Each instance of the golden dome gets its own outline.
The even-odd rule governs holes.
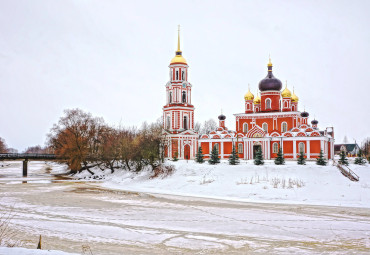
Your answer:
[[[281,95],[284,99],[285,98],[289,97],[289,99],[292,95],[290,91],[287,87],[287,83],[286,81],[286,86],[284,90],[282,91]]]
[[[253,103],[256,104],[260,104],[261,103],[261,99],[258,94],[257,92],[257,95],[254,99]]]
[[[182,55],[182,51],[180,49],[180,24],[178,27],[178,45],[175,57],[172,59],[170,64],[179,63],[187,64],[186,60],[185,59]]]
[[[292,102],[298,102],[299,100],[299,99],[294,92],[294,87],[293,90],[293,94],[291,98]]]
[[[248,91],[244,96],[245,101],[249,100],[253,100],[254,99],[254,95],[250,92],[250,88],[248,88]]]
[[[181,51],[180,52],[178,51],[176,51],[176,56],[171,60],[171,64],[178,63],[180,63],[187,64],[187,63],[184,57],[181,55]],[[180,53],[179,55],[178,53],[179,53]]]

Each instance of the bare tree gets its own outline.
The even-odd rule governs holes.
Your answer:
[[[364,157],[365,156],[368,160],[370,156],[370,139],[369,137],[365,139],[362,144],[361,149],[363,153]]]
[[[201,127],[201,123],[197,122],[196,122],[194,126],[194,131],[198,133],[199,134],[200,134],[202,126]]]
[[[7,153],[8,151],[8,149],[4,139],[0,137],[0,153]]]
[[[207,121],[205,121],[201,129],[201,134],[207,134],[216,129],[217,127],[217,123],[214,119],[210,119]]]
[[[99,147],[102,142],[102,134],[107,128],[102,118],[93,118],[90,113],[86,113],[79,109],[73,109],[71,110],[65,110],[65,116],[60,118],[59,122],[53,126],[48,136],[49,138],[49,144],[54,150],[57,156],[61,158],[67,159],[67,162],[73,174],[86,168],[92,175],[93,173],[88,169],[99,164],[96,161],[96,157],[99,151]]]

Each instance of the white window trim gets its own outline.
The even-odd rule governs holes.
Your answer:
[[[283,132],[287,132],[288,131],[288,127],[287,122],[282,122],[281,125],[281,131]],[[285,123],[286,125],[286,130],[284,131],[283,127]]]
[[[279,147],[278,142],[274,142],[273,145],[273,153],[278,153]],[[275,149],[275,144],[277,146]]]
[[[301,145],[303,145],[303,153],[305,153],[305,144],[302,142],[301,141],[298,145],[298,152],[301,153]]]
[[[269,98],[268,97],[265,101],[266,109],[271,109],[272,108],[271,105],[271,99]],[[270,103],[268,108],[268,106],[267,102],[269,101]]]
[[[248,132],[248,125],[249,124],[245,123],[243,125],[243,132],[246,133]],[[247,127],[246,129],[244,128]],[[245,132],[245,130],[246,130],[246,131]]]
[[[262,125],[262,129],[267,133],[268,133],[268,125],[265,121]],[[267,128],[265,130],[264,126],[265,124]]]
[[[217,143],[213,146],[216,147],[216,148],[219,153],[219,144]]]
[[[238,153],[243,153],[243,143],[239,143],[238,146]]]

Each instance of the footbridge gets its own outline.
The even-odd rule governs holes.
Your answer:
[[[0,153],[0,161],[23,161],[23,177],[27,176],[28,172],[28,162],[31,161],[51,161],[62,160],[59,158],[54,154],[48,154],[28,153]]]

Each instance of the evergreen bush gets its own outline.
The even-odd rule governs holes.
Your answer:
[[[212,165],[220,163],[218,148],[217,150],[216,146],[214,146],[211,153],[211,156],[208,162],[210,163],[208,164],[212,164]]]
[[[297,164],[301,165],[305,165],[306,163],[305,154],[302,152],[300,152],[297,162]]]
[[[174,154],[173,161],[178,161],[178,152],[175,152]]]
[[[260,148],[256,153],[255,159],[254,160],[254,164],[257,165],[263,165],[264,163],[262,151]]]
[[[340,164],[348,166],[349,165],[348,160],[346,156],[345,150],[344,152],[343,149],[340,153],[340,155],[339,164]]]
[[[320,150],[320,153],[318,158],[317,159],[316,164],[319,165],[326,166],[327,164],[327,162],[324,157],[323,150]]]
[[[233,144],[232,151],[232,152],[229,158],[229,164],[232,165],[236,165],[240,163],[238,154],[237,153],[235,149],[235,147]]]
[[[275,158],[274,163],[277,165],[284,165],[285,163],[285,161],[284,156],[282,152],[281,148],[280,146],[278,153],[277,152],[277,157]]]
[[[198,151],[196,155],[196,157],[195,161],[198,163],[204,163],[204,156],[202,152],[202,148],[203,147],[199,146]]]
[[[359,165],[363,165],[366,164],[366,160],[362,155],[362,151],[360,150],[358,155],[355,159],[355,162],[354,163]]]

